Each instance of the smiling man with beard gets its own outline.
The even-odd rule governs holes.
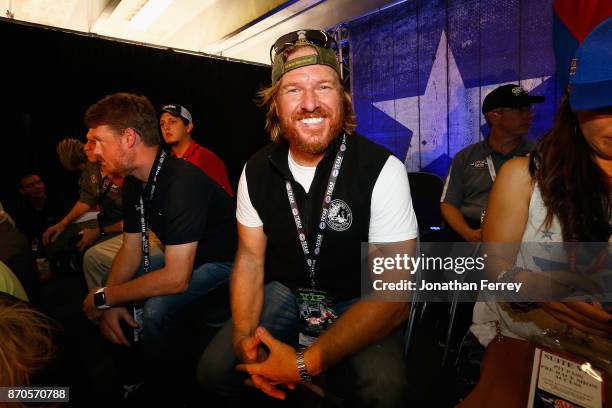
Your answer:
[[[414,249],[417,227],[404,165],[386,150],[354,132],[356,125],[350,95],[341,84],[339,63],[326,33],[314,30],[302,30],[282,36],[274,46],[272,85],[260,92],[261,104],[268,108],[266,126],[273,142],[255,154],[246,164],[239,183],[237,212],[239,244],[231,279],[232,322],[222,329],[203,354],[199,367],[199,382],[226,397],[244,395],[243,379],[236,370],[246,373],[246,383],[273,397],[285,399],[286,391],[325,372],[325,387],[347,401],[347,406],[401,406],[406,404],[406,375],[399,326],[406,318],[410,307],[407,302],[380,302],[361,299],[360,242],[396,243],[408,254]]]

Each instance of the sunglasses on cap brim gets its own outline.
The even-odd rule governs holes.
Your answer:
[[[286,48],[297,45],[299,42],[313,44],[313,45],[325,48],[331,48],[334,44],[337,50],[337,43],[333,37],[321,30],[299,30],[282,36],[270,47],[270,59],[273,64],[273,57],[283,52]]]

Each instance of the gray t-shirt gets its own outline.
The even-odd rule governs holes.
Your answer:
[[[520,144],[513,150],[505,155],[493,150],[485,140],[471,145],[458,152],[453,159],[444,187],[440,201],[454,206],[459,209],[468,222],[478,223],[486,207],[489,192],[493,184],[494,178],[506,161],[515,156],[526,156],[532,149],[534,144],[522,138]]]

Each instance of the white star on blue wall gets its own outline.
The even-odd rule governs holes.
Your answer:
[[[509,82],[494,83],[466,88],[451,49],[447,44],[446,32],[442,31],[434,62],[427,83],[424,94],[415,96],[386,100],[372,103],[375,107],[411,131],[412,137],[405,159],[405,164],[408,171],[420,171],[442,157],[453,156],[461,149],[482,139],[483,136],[481,126],[485,121],[480,109],[485,96],[492,90],[501,85],[518,82],[528,93],[552,77],[547,76],[519,79]]]

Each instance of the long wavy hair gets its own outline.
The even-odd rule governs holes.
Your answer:
[[[280,89],[281,80],[280,79],[273,85],[267,86],[258,92],[255,102],[260,107],[267,108],[265,129],[269,132],[271,140],[276,143],[280,140],[282,132],[280,124],[280,120],[277,113],[276,97]],[[338,79],[340,96],[342,101],[342,105],[344,120],[341,127],[347,135],[351,135],[357,125],[356,118],[352,103],[352,95],[344,87],[339,77]],[[282,53],[285,60],[297,47],[289,47]]]
[[[530,157],[529,170],[533,179],[537,182],[547,211],[544,226],[549,228],[555,215],[558,218],[562,229],[563,240],[567,242],[575,241],[590,242],[607,242],[610,235],[609,219],[611,214],[610,185],[607,174],[599,167],[595,161],[593,152],[581,131],[576,115],[571,109],[568,96],[566,94],[562,100],[552,129],[544,136]]]

